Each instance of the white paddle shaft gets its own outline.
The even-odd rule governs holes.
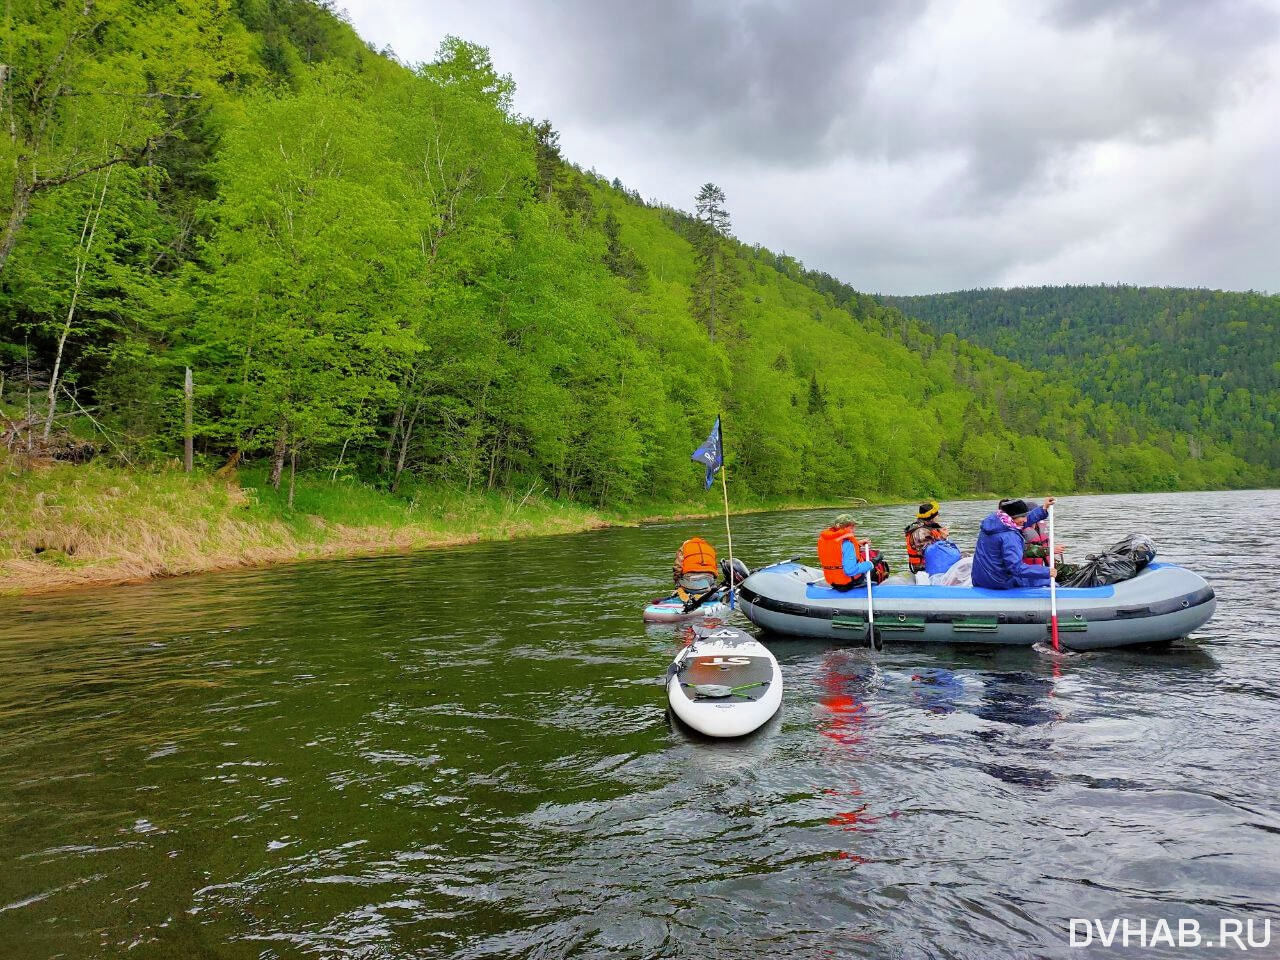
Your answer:
[[[874,614],[872,592],[872,585],[874,566],[864,574],[866,580],[867,594],[867,605],[868,637],[869,645],[874,651],[875,647],[874,622]],[[872,554],[870,542],[868,538],[864,543],[866,561],[872,561]]]
[[[1056,598],[1056,568],[1054,522],[1054,508],[1052,504],[1047,508],[1048,514],[1049,533],[1048,550],[1049,554],[1047,561],[1050,571],[1050,580],[1051,632],[1052,644],[1055,651],[1059,649],[1058,616]]]

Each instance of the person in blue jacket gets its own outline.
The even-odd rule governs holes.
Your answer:
[[[1028,587],[1048,587],[1049,579],[1056,574],[1056,566],[1030,565],[1023,560],[1025,542],[1022,531],[1024,526],[1036,523],[1046,518],[1048,508],[1056,499],[1048,496],[1041,507],[1032,508],[1023,499],[1006,499],[999,502],[997,509],[982,521],[976,545],[972,570],[973,586],[990,589],[1008,589]]]

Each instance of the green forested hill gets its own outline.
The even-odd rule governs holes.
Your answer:
[[[922,321],[936,333],[950,333],[980,343],[1026,367],[1042,370],[1057,380],[1071,382],[1094,401],[1123,404],[1139,416],[1191,436],[1217,438],[1242,459],[1267,468],[1273,481],[1280,471],[1280,296],[1204,290],[1116,286],[1068,286],[966,291],[921,297],[885,297],[883,301]]]
[[[1146,409],[1091,395],[1078,380],[1044,376],[950,334],[937,335],[898,312],[788,259],[732,240],[722,210],[691,215],[653,203],[562,158],[553,127],[514,114],[511,79],[495,71],[484,48],[450,38],[434,62],[409,68],[369,50],[326,8],[299,0],[250,0],[194,5],[168,0],[99,0],[95,4],[26,3],[5,24],[4,102],[14,119],[0,166],[7,227],[0,255],[0,425],[8,449],[144,463],[181,455],[184,368],[193,369],[196,457],[207,467],[257,460],[278,479],[292,469],[359,479],[412,497],[425,485],[529,491],[607,506],[690,500],[700,479],[688,455],[723,410],[732,481],[740,492],[770,498],[1240,486],[1273,476],[1210,440],[1160,426]]]

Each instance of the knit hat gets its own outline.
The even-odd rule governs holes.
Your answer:
[[[927,520],[935,518],[939,512],[939,505],[934,499],[920,503],[916,518],[923,520]]]
[[[1011,517],[1025,516],[1030,512],[1030,508],[1026,501],[1020,498],[1014,498],[999,500],[998,509]]]
[[[836,517],[833,527],[837,528],[854,525],[854,519],[852,515],[848,513],[842,513]]]

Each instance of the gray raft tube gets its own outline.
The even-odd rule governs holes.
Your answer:
[[[1057,588],[1060,642],[1069,649],[1082,650],[1160,643],[1183,637],[1207,623],[1217,605],[1213,588],[1198,574],[1175,564],[1153,563],[1133,578],[1114,585],[1088,588]],[[876,635],[887,641],[1030,645],[1049,639],[1049,588],[1001,590],[885,583],[872,588]],[[827,586],[820,570],[793,562],[784,562],[757,570],[738,588],[742,611],[754,623],[776,633],[841,640],[855,644],[867,643],[867,600],[865,587],[843,592]]]

